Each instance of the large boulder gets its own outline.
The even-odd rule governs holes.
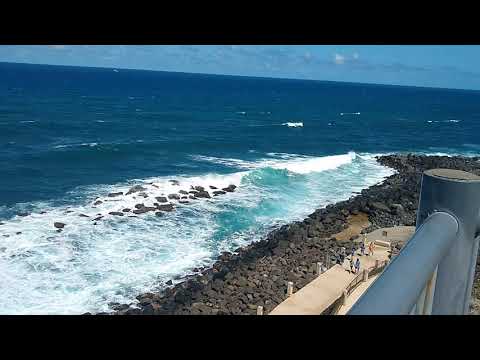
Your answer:
[[[62,229],[64,228],[66,224],[61,222],[54,222],[54,227],[58,229]]]
[[[228,187],[222,188],[223,191],[230,192],[235,192],[233,191],[237,188],[236,187],[235,185],[229,185]]]
[[[370,207],[377,210],[386,212],[390,212],[390,208],[386,205],[384,203],[378,202],[371,202],[369,203],[369,207]]]
[[[117,216],[124,216],[124,213],[122,212],[112,211],[114,212],[109,212],[110,215]]]
[[[161,211],[165,211],[170,212],[174,210],[174,208],[173,204],[161,204],[156,207],[156,209],[157,209]]]
[[[198,198],[211,198],[210,194],[206,191],[199,191],[195,196]]]

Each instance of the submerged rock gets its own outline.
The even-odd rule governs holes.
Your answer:
[[[130,212],[132,210],[128,208],[124,208],[126,209],[121,210],[126,213],[126,212]]]
[[[212,189],[219,189],[217,187],[210,185],[209,188]]]
[[[79,214],[79,217],[84,217],[89,218],[90,216],[83,214]]]
[[[226,192],[222,190],[215,190],[217,191],[213,191],[213,195],[216,196],[226,194]]]
[[[95,202],[94,205],[99,205],[103,203],[103,201],[99,200]]]
[[[123,212],[119,212],[113,211],[114,212],[109,212],[110,215],[117,216],[124,216],[124,213]]]
[[[180,185],[179,181],[177,180],[170,180],[168,181],[172,183],[172,185],[176,185],[176,186]]]
[[[137,192],[146,191],[147,189],[140,185],[136,185],[129,189],[129,191],[124,195],[129,195]]]
[[[124,194],[122,193],[124,192],[117,192],[113,193],[109,193],[108,196],[109,197],[116,197]]]

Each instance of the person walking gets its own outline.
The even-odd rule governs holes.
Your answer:
[[[355,273],[358,273],[360,269],[360,261],[358,257],[357,258],[355,264]]]
[[[362,256],[365,255],[365,244],[362,240],[360,247],[361,252]]]
[[[351,273],[355,273],[355,266],[353,254],[352,255],[350,259],[350,267]]]
[[[371,242],[370,242],[369,246],[369,250],[370,256],[373,256],[374,252],[374,245],[373,241]]]

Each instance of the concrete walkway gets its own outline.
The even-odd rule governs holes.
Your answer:
[[[335,265],[312,281],[297,292],[289,297],[269,313],[269,315],[319,315],[333,303],[337,299],[342,295],[343,291],[357,275],[350,272],[349,260],[345,260],[343,265]],[[388,249],[383,247],[375,246],[374,256],[362,256],[356,255],[360,260],[360,272],[375,265],[376,260],[382,261],[388,259]]]
[[[357,274],[350,273],[349,260],[346,259],[343,265],[335,265],[312,281],[297,292],[293,294],[271,311],[268,315],[319,315],[324,311],[343,294],[344,289],[347,287]],[[367,243],[371,241],[377,241],[389,243],[392,241],[404,241],[410,238],[416,228],[412,227],[399,226],[401,227],[385,228],[374,231],[366,235]],[[375,245],[373,256],[359,256],[359,251],[357,251],[356,258],[358,255],[361,264],[360,271],[375,266],[375,260],[383,261],[388,259],[388,253],[389,249],[387,247]],[[339,315],[345,315],[359,298],[379,275],[377,275],[361,283],[347,298],[346,304],[340,308]],[[383,231],[387,231],[387,236],[383,236]]]

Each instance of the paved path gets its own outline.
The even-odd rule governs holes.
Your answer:
[[[335,301],[343,292],[343,291],[357,275],[350,272],[349,260],[345,260],[343,265],[335,265],[288,298],[271,311],[268,315],[319,315]],[[374,256],[359,256],[359,253],[355,257],[360,257],[360,272],[367,268],[375,266],[375,260],[382,261],[388,259],[388,253],[387,248],[375,246]]]
[[[289,297],[269,313],[269,315],[319,315],[333,303],[342,294],[344,290],[357,275],[350,273],[349,261],[346,259],[343,265],[335,265],[312,281],[300,290]],[[411,237],[415,229],[414,227],[399,226],[399,227],[380,229],[367,234],[367,242],[380,240],[388,242],[401,240],[405,240]],[[375,266],[375,260],[383,261],[388,259],[388,248],[375,245],[374,256],[359,256],[361,264],[360,271]],[[343,315],[347,313],[351,307],[373,282],[379,275],[371,278],[366,282],[362,282],[350,295],[347,299],[346,304],[340,308],[339,315]],[[382,235],[383,231],[387,231],[387,237]]]

